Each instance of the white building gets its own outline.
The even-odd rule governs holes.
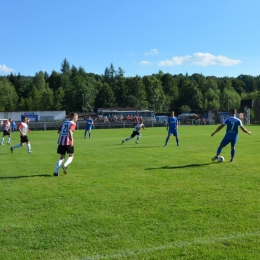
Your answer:
[[[30,121],[49,121],[64,120],[66,117],[66,111],[20,111],[18,112],[0,112],[0,119],[7,119],[11,118],[15,121],[21,121],[23,116],[25,116],[29,117]]]

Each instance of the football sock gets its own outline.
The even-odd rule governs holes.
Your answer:
[[[13,149],[21,147],[21,144],[18,144],[12,147]]]
[[[217,155],[221,155],[220,154],[222,150],[222,148],[220,146],[217,150]]]
[[[4,139],[3,137],[1,143],[4,143]]]
[[[9,136],[8,141],[9,144],[11,139],[11,138]]]
[[[31,150],[31,145],[29,144],[27,144],[27,149],[29,153]]]
[[[132,139],[133,138],[129,137],[124,140],[125,141],[127,141]]]
[[[177,137],[176,140],[177,145],[179,145],[179,139]]]
[[[89,138],[91,138],[91,133],[89,133]]]
[[[59,169],[60,168],[63,161],[62,159],[59,159],[56,165],[55,172],[56,173],[58,173]]]
[[[235,154],[235,149],[231,149],[231,158],[234,158]]]
[[[165,147],[167,145],[169,138],[167,136],[165,143]]]
[[[68,157],[68,158],[64,164],[64,167],[66,167],[72,162],[73,158],[74,157]]]

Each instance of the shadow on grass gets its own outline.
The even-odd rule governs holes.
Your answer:
[[[24,178],[39,177],[52,177],[52,175],[44,174],[40,174],[38,175],[34,175],[20,176],[12,176],[0,177],[0,179],[14,179],[18,178],[16,179],[20,178]]]
[[[192,164],[184,165],[168,166],[159,167],[149,168],[144,169],[146,170],[150,170],[163,169],[175,169],[182,168],[197,167],[201,167],[213,164],[211,163],[206,163],[204,164]]]

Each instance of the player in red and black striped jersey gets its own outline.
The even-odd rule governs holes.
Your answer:
[[[70,115],[70,119],[63,122],[61,126],[59,127],[58,131],[59,135],[57,153],[60,154],[60,158],[56,164],[54,175],[55,176],[59,176],[58,170],[62,167],[64,174],[67,174],[67,166],[72,162],[74,155],[74,147],[73,132],[75,131],[76,127],[76,123],[78,119],[78,117],[77,113],[71,113]],[[62,164],[65,158],[66,153],[70,154],[66,161],[62,166]]]

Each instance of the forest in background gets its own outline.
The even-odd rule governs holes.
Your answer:
[[[120,108],[131,107],[137,109],[148,109],[152,110],[157,114],[166,113],[173,109],[178,114],[182,112],[193,112],[197,113],[208,110],[217,110],[226,111],[232,107],[242,110],[240,106],[241,100],[251,99],[259,103],[260,97],[260,76],[240,75],[236,78],[230,77],[225,77],[205,76],[196,73],[191,75],[185,74],[174,75],[160,71],[156,74],[149,75],[141,77],[137,75],[133,77],[124,77],[124,70],[120,67],[116,70],[112,63],[105,70],[103,75],[86,72],[82,66],[78,68],[70,64],[68,60],[64,59],[61,64],[60,72],[54,71],[50,74],[42,71],[36,72],[34,76],[24,76],[19,73],[16,75],[12,74],[0,77],[0,111],[17,111],[66,110],[67,112],[95,112],[97,108],[106,107],[116,107]],[[260,112],[255,108],[252,112],[252,118]]]

